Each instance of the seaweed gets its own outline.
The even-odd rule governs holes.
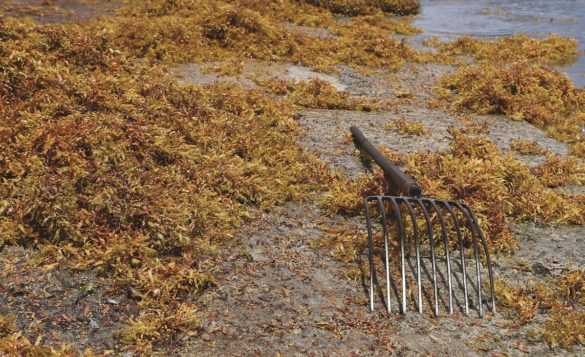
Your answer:
[[[196,2],[154,0],[129,4],[118,16],[83,23],[40,26],[27,19],[0,18],[0,96],[4,104],[0,109],[5,124],[0,129],[0,178],[0,245],[15,244],[34,246],[45,251],[52,262],[79,271],[94,269],[120,289],[130,290],[139,308],[135,315],[126,316],[126,325],[115,336],[131,350],[148,351],[179,333],[191,332],[198,324],[195,305],[188,297],[213,285],[215,277],[195,263],[212,257],[220,245],[227,244],[237,228],[260,212],[290,200],[307,200],[336,179],[322,163],[300,149],[294,106],[374,110],[381,106],[376,100],[351,96],[320,80],[280,84],[286,98],[276,98],[267,83],[263,91],[248,91],[222,84],[206,87],[180,86],[165,74],[172,63],[191,61],[206,62],[221,59],[225,65],[212,69],[226,75],[241,71],[240,58],[299,63],[331,72],[339,64],[397,69],[407,61],[424,55],[389,36],[398,33],[415,33],[419,31],[403,21],[390,20],[378,14],[341,24],[334,23],[331,13],[296,1],[270,2],[249,0]],[[330,39],[315,39],[287,30],[282,21],[305,23],[310,20],[312,24],[328,27],[337,37]],[[9,354],[16,348],[32,348],[25,337],[11,331],[2,341],[2,350]]]
[[[585,158],[585,139],[574,143],[569,146],[569,154],[579,158]]]
[[[420,13],[420,4],[418,0],[378,0],[378,3],[382,11],[393,13],[399,15],[414,15]]]
[[[585,124],[585,90],[576,88],[567,76],[554,70],[525,62],[521,62],[506,66],[502,66],[486,63],[478,65],[466,65],[459,68],[456,72],[446,75],[440,79],[436,92],[437,98],[447,103],[449,107],[455,110],[468,110],[482,114],[504,114],[515,120],[525,120],[546,130],[549,135],[564,142],[578,144],[583,142],[582,128]]]
[[[390,121],[386,124],[384,128],[388,130],[394,130],[401,135],[408,136],[424,136],[429,134],[428,130],[425,126],[420,123],[415,121],[412,121],[402,118]]]
[[[17,331],[16,327],[14,326],[15,316],[11,315],[6,316],[0,315],[0,338],[3,338]]]
[[[536,297],[530,289],[523,288],[519,286],[511,284],[501,279],[496,279],[494,283],[494,287],[498,302],[503,307],[510,313],[513,312],[514,324],[513,322],[514,328],[525,324],[532,320],[538,312],[539,305]]]
[[[499,63],[528,62],[545,65],[558,64],[566,64],[576,60],[579,54],[577,40],[553,34],[543,39],[532,38],[525,35],[504,36],[494,40],[488,40],[463,36],[451,42],[444,42],[435,37],[430,38],[425,40],[425,45],[435,47],[442,53],[450,57],[453,57],[465,55],[470,56],[479,62],[496,64]]]
[[[135,346],[145,351],[150,351],[152,341],[163,340],[168,339],[178,332],[188,332],[198,325],[198,321],[194,316],[193,311],[193,307],[186,304],[180,304],[175,311],[167,311],[155,312],[137,317],[136,319],[130,319],[127,326],[118,332],[117,336],[123,344]]]
[[[525,140],[512,140],[510,146],[512,150],[519,153],[525,155],[544,155],[546,152],[536,141],[532,140],[533,141]]]
[[[416,15],[420,10],[420,3],[416,0],[303,0],[306,2],[313,5],[326,8],[332,12],[342,14],[348,16],[353,16],[370,14],[377,11],[382,11],[392,13],[398,15]]]
[[[563,306],[559,304],[555,304],[547,318],[545,325],[545,329],[541,332],[543,340],[547,342],[552,348],[560,347],[568,349],[577,344],[585,345],[585,311],[580,311],[574,308]]]
[[[229,242],[235,230],[259,211],[267,210],[286,201],[307,199],[322,188],[330,175],[323,164],[301,150],[297,136],[298,130],[292,107],[258,91],[248,91],[223,84],[208,87],[180,86],[165,74],[165,66],[135,60],[132,53],[117,45],[111,33],[91,37],[93,29],[75,25],[41,26],[8,18],[0,20],[0,33],[4,40],[0,52],[0,96],[4,104],[0,109],[4,124],[0,130],[2,157],[0,161],[0,244],[21,244],[46,249],[54,263],[76,270],[94,269],[121,290],[131,289],[138,306],[137,316],[126,316],[127,324],[116,336],[130,348],[146,351],[178,333],[193,330],[197,325],[196,308],[188,298],[214,284],[214,277],[194,263],[211,257],[220,245]],[[0,343],[7,353],[25,340],[12,333]]]
[[[126,49],[138,57],[159,61],[173,62],[214,61],[228,57],[243,57],[271,61],[299,63],[318,70],[332,72],[337,64],[398,69],[408,60],[425,61],[435,57],[432,53],[414,50],[403,41],[394,40],[390,35],[398,33],[416,33],[420,31],[404,21],[392,20],[378,14],[363,18],[356,18],[346,24],[339,24],[332,20],[331,13],[324,14],[322,10],[310,6],[304,7],[293,1],[272,2],[268,8],[263,2],[247,0],[233,1],[226,3],[219,0],[208,1],[196,6],[188,3],[153,1],[127,8],[124,17],[119,17],[107,24],[117,45]],[[327,28],[337,37],[327,38],[313,38],[301,33],[287,30],[283,21],[300,24],[319,25]]]
[[[0,351],[4,356],[50,356],[61,357],[70,356],[72,351],[70,346],[64,344],[58,347],[53,347],[42,345],[37,341],[36,343],[32,342],[18,331],[17,327],[14,325],[15,317],[10,315],[6,316],[0,315]],[[91,352],[87,351],[87,356],[92,356]]]
[[[324,164],[300,148],[296,107],[377,110],[382,104],[366,97],[353,97],[318,79],[303,82],[265,81],[260,90],[249,91],[223,84],[207,86],[181,86],[167,75],[170,66],[180,62],[225,61],[214,70],[222,74],[238,74],[242,58],[302,64],[318,70],[334,72],[338,65],[396,70],[408,62],[447,61],[465,46],[476,48],[466,53],[486,62],[478,66],[465,66],[443,80],[440,95],[456,109],[505,114],[535,123],[570,144],[572,154],[581,156],[584,94],[559,73],[526,62],[508,66],[489,64],[487,54],[494,45],[463,40],[437,54],[416,50],[391,35],[420,32],[406,21],[389,18],[382,13],[413,14],[419,10],[418,1],[372,1],[152,0],[131,3],[116,16],[85,23],[41,26],[28,19],[0,18],[0,115],[3,119],[0,136],[0,246],[15,244],[37,247],[48,262],[75,271],[94,270],[119,290],[130,291],[138,310],[123,317],[127,324],[115,334],[125,349],[147,353],[179,333],[193,334],[200,320],[192,297],[215,284],[215,278],[205,262],[230,241],[238,228],[259,214],[285,202],[318,199],[331,213],[361,214],[362,195],[387,192],[381,171],[352,181],[330,171]],[[450,151],[439,153],[414,153],[405,158],[384,149],[385,155],[394,155],[421,184],[429,195],[461,200],[475,207],[494,251],[513,251],[516,243],[508,224],[526,219],[542,224],[583,224],[585,197],[563,194],[547,188],[581,179],[581,170],[570,161],[553,158],[534,170],[499,152],[478,127],[452,131],[453,141]],[[10,317],[0,316],[0,352],[10,355],[72,354],[70,346],[38,346],[16,329]],[[575,44],[559,37],[536,41],[518,37],[498,44],[532,50],[549,63],[569,58]],[[347,260],[363,237],[340,230],[334,234],[336,257]],[[319,39],[286,29],[284,22],[327,28],[334,36]],[[583,299],[570,278],[559,285],[565,300]],[[536,57],[507,50],[498,59],[540,62]],[[569,345],[581,338],[550,336],[550,344]],[[369,14],[338,23],[331,11],[347,14]],[[562,325],[566,336],[574,336],[575,325]],[[555,314],[551,314],[551,332],[560,323]]]
[[[585,183],[585,167],[579,166],[576,159],[572,157],[564,158],[557,155],[547,155],[545,162],[531,169],[532,173],[539,178],[542,183],[548,187],[555,188],[567,184],[575,184],[579,185]]]
[[[585,270],[570,270],[557,277],[549,279],[548,283],[531,283],[526,289],[500,279],[496,280],[496,292],[499,302],[514,319],[511,327],[516,327],[528,323],[539,313],[547,315],[544,326],[536,333],[536,337],[546,342],[553,348],[560,347],[569,349],[576,344],[585,345],[585,298]]]

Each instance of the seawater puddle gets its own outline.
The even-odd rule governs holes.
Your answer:
[[[585,52],[585,0],[425,0],[421,0],[422,10],[420,14],[413,19],[413,25],[421,28],[424,32],[408,39],[412,44],[418,47],[426,37],[436,36],[444,40],[451,40],[464,35],[486,38],[492,38],[517,34],[525,34],[538,38],[545,37],[552,33],[574,38],[578,40],[580,51]],[[578,87],[585,87],[585,58],[583,54],[572,64],[557,68],[568,74]]]

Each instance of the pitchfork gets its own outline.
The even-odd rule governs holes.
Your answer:
[[[421,249],[422,241],[420,231],[426,230],[431,263],[432,299],[434,303],[434,315],[439,316],[439,291],[437,279],[438,264],[436,248],[437,244],[444,246],[444,258],[447,276],[446,283],[448,290],[448,312],[453,315],[453,276],[449,233],[456,235],[459,260],[461,267],[464,313],[468,316],[470,305],[466,261],[466,248],[470,247],[470,254],[475,263],[475,275],[477,295],[477,307],[479,316],[483,316],[483,300],[480,253],[480,243],[483,250],[488,272],[491,308],[495,315],[496,309],[493,273],[488,247],[484,235],[472,208],[465,204],[449,200],[441,200],[422,197],[422,189],[416,182],[388,160],[369,142],[359,128],[352,126],[351,130],[356,144],[359,148],[369,154],[382,169],[391,189],[401,196],[389,195],[366,196],[364,201],[368,238],[368,251],[370,274],[370,285],[369,290],[370,310],[374,312],[374,286],[377,281],[374,254],[375,227],[379,227],[383,236],[386,289],[385,304],[389,314],[391,310],[391,287],[395,280],[391,272],[390,235],[395,232],[400,263],[399,271],[401,291],[400,300],[400,313],[407,314],[407,284],[406,261],[414,242],[414,251],[416,262],[416,272],[412,274],[417,286],[415,299],[419,314],[423,311],[423,285],[421,277]],[[380,219],[379,223],[373,222],[374,210],[378,211]],[[424,218],[424,228],[420,227],[416,216]],[[403,215],[410,218],[411,227],[407,225]],[[434,242],[439,235],[442,240]]]

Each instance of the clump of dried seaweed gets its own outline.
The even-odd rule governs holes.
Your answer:
[[[575,39],[554,35],[541,39],[531,38],[525,35],[503,36],[495,40],[488,40],[463,36],[451,42],[444,42],[436,38],[426,39],[425,44],[429,46],[437,47],[441,53],[451,57],[465,55],[473,57],[476,61],[492,63],[508,63],[520,61],[528,61],[532,63],[545,64],[554,64],[567,63],[576,59],[578,55],[578,45]]]
[[[337,28],[342,34],[346,28],[351,31],[356,31],[364,28],[377,28],[386,31],[390,34],[413,35],[423,31],[415,27],[410,22],[404,21],[400,21],[393,19],[389,19],[388,17],[381,14],[375,14],[373,15],[369,15],[353,18],[344,26]]]
[[[564,306],[560,304],[554,304],[548,317],[543,331],[541,332],[542,338],[554,348],[559,346],[568,349],[577,344],[585,345],[585,311],[582,303],[580,309],[569,306]]]
[[[545,129],[549,135],[561,141],[574,144],[576,148],[571,150],[576,153],[584,140],[582,129],[585,124],[585,91],[575,87],[567,76],[559,72],[536,65],[524,62],[506,66],[500,66],[491,64],[469,65],[460,67],[456,72],[446,75],[440,79],[437,91],[437,97],[447,102],[454,110],[469,110],[483,114],[504,114],[515,120],[525,120]]]
[[[532,140],[533,141],[525,140],[512,140],[510,146],[511,150],[519,153],[525,155],[544,155],[546,152],[536,141]]]
[[[570,348],[576,344],[585,345],[585,270],[571,270],[556,278],[550,279],[547,284],[541,283],[532,283],[527,289],[500,280],[496,280],[496,294],[501,305],[506,308],[514,320],[513,325],[518,326],[528,323],[539,313],[546,314],[546,321],[542,329],[535,334],[554,348],[560,346],[564,348]]]
[[[570,145],[569,152],[570,155],[580,158],[585,158],[585,140],[580,140],[582,141],[575,142],[574,144]]]
[[[28,338],[19,333],[17,327],[14,325],[15,317],[10,315],[0,315],[0,351],[3,356],[48,356],[63,357],[73,355],[71,347],[66,345],[63,345],[58,348],[40,345],[39,341],[35,342],[31,342]],[[91,356],[94,355],[90,351],[83,355]]]
[[[428,135],[428,130],[425,126],[418,122],[401,118],[399,119],[390,121],[385,125],[385,129],[390,130],[394,130],[401,135],[408,136],[423,136]]]
[[[577,185],[585,183],[585,167],[579,165],[574,157],[565,158],[557,155],[547,155],[545,162],[531,169],[532,173],[539,178],[544,185],[552,188],[561,186],[567,184],[577,184]]]
[[[377,0],[377,2],[383,11],[393,13],[399,15],[414,15],[420,12],[420,4],[418,0]]]
[[[0,315],[0,338],[3,338],[17,331],[16,327],[14,325],[15,317],[10,315],[6,316],[2,315]]]

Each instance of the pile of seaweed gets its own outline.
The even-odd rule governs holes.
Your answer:
[[[295,134],[298,129],[292,115],[293,108],[260,93],[220,85],[207,88],[181,87],[166,77],[162,68],[130,60],[128,54],[108,42],[107,35],[96,37],[75,28],[43,27],[5,19],[0,25],[0,36],[4,39],[0,54],[1,129],[0,188],[0,243],[39,246],[54,253],[54,259],[76,270],[94,269],[114,279],[120,286],[138,291],[141,313],[118,334],[124,343],[139,344],[143,341],[164,340],[178,330],[188,329],[196,320],[193,306],[182,303],[183,298],[213,283],[213,277],[197,268],[199,258],[213,252],[215,245],[229,239],[235,229],[252,216],[254,209],[266,209],[288,200],[299,200],[315,189],[325,173],[322,165],[301,151]]]
[[[447,103],[450,108],[457,111],[470,111],[481,114],[502,114],[519,121],[525,120],[543,129],[553,138],[570,144],[570,155],[585,158],[585,136],[582,131],[585,126],[585,90],[576,88],[566,75],[548,66],[566,63],[575,59],[578,54],[576,41],[555,35],[542,39],[532,39],[525,36],[506,37],[495,41],[489,41],[465,37],[449,43],[431,41],[433,45],[448,56],[470,55],[478,62],[471,64],[461,65],[455,72],[442,77],[437,87],[436,97],[439,102]]]
[[[547,315],[544,325],[539,331],[533,332],[534,337],[544,340],[553,348],[560,346],[569,350],[576,344],[585,344],[585,270],[570,270],[555,278],[549,279],[548,284],[533,282],[527,287],[507,283],[500,279],[496,281],[496,293],[500,304],[513,311],[514,322],[512,327],[518,327],[532,320],[539,313]]]
[[[352,18],[344,25],[336,21],[332,13],[306,4],[292,1],[272,2],[267,7],[264,2],[251,0],[229,1],[214,0],[196,4],[189,2],[152,1],[129,8],[114,23],[108,23],[106,28],[95,28],[96,32],[105,30],[110,32],[115,43],[131,51],[134,56],[151,60],[170,62],[190,62],[221,61],[231,58],[249,58],[261,60],[294,62],[321,71],[334,72],[339,64],[397,69],[408,61],[425,62],[437,56],[429,52],[419,51],[392,37],[392,33],[412,34],[420,31],[404,22],[392,20],[379,11],[367,16]],[[286,22],[301,25],[318,26],[329,30],[333,36],[325,38],[314,38],[282,26]]]
[[[448,56],[459,56],[463,55],[471,57],[478,62],[485,63],[485,62],[502,64],[523,61],[545,65],[570,63],[576,60],[579,54],[577,40],[553,34],[549,36],[541,39],[529,37],[525,35],[504,36],[491,41],[467,36],[463,36],[450,42],[446,42],[434,37],[425,40],[425,45],[435,47],[442,53]]]

